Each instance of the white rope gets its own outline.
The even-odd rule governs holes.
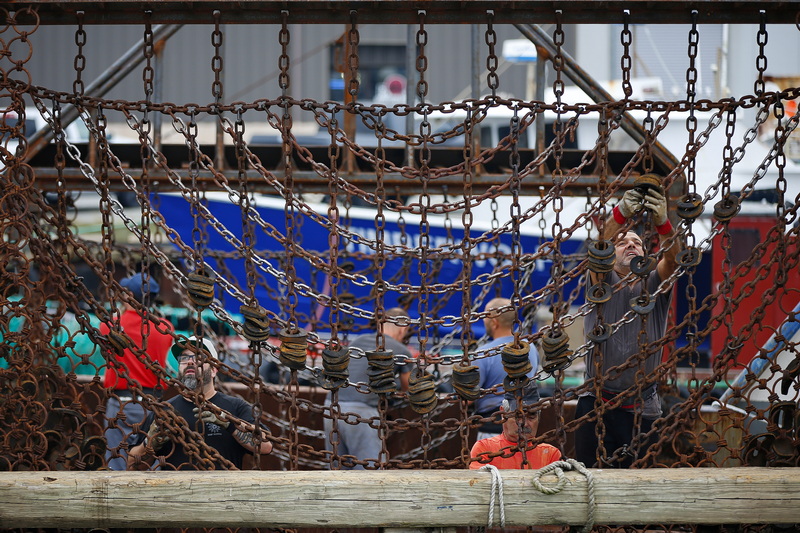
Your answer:
[[[594,525],[595,518],[596,504],[594,489],[594,480],[592,474],[585,468],[584,464],[573,459],[567,459],[551,463],[536,471],[533,480],[533,485],[542,493],[548,495],[552,495],[561,491],[566,483],[566,479],[564,475],[564,470],[576,470],[587,478],[588,491],[588,514],[586,523],[581,531],[584,533],[590,532]],[[555,487],[544,487],[539,480],[540,477],[553,471],[557,477],[558,481]]]
[[[494,520],[494,511],[496,500],[496,496],[499,495],[500,517],[500,527],[505,527],[505,512],[504,503],[503,482],[502,477],[498,468],[492,465],[487,464],[479,468],[479,471],[488,471],[491,473],[492,479],[490,502],[487,527],[492,527]]]

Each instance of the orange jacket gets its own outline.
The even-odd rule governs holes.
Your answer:
[[[523,469],[521,451],[511,454],[511,448],[518,444],[505,439],[505,435],[501,434],[496,436],[477,441],[472,447],[470,469],[478,469],[486,464],[490,464],[500,469]],[[539,469],[561,458],[561,452],[555,447],[548,444],[542,443],[527,452],[527,459],[528,463],[525,468],[532,469]],[[506,449],[503,454],[489,460],[487,456],[499,452],[505,447]]]

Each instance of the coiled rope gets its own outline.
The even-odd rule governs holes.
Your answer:
[[[582,529],[582,533],[588,533],[593,529],[595,518],[596,504],[593,475],[585,468],[584,464],[572,459],[567,459],[554,462],[542,468],[535,471],[532,483],[542,493],[548,495],[558,494],[563,489],[567,481],[563,471],[575,470],[586,477],[588,493],[588,513],[586,522]],[[487,527],[493,527],[495,506],[499,502],[500,512],[500,527],[505,527],[505,511],[503,487],[503,480],[498,468],[492,465],[484,465],[478,470],[491,472],[492,480]],[[553,472],[559,480],[555,487],[545,487],[540,481],[541,477]]]

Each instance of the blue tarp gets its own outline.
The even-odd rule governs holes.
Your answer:
[[[386,213],[383,242],[386,247],[400,246],[418,250],[415,257],[395,257],[388,253],[382,271],[383,280],[391,284],[418,287],[425,276],[425,285],[456,283],[462,275],[464,265],[461,257],[448,257],[440,250],[450,250],[448,243],[456,243],[460,246],[464,236],[460,215],[451,217],[452,224],[446,224],[443,215],[429,215],[425,231],[421,231],[419,218],[409,216],[399,219],[392,213]],[[358,308],[371,312],[376,304],[372,286],[377,276],[374,266],[375,251],[369,246],[376,236],[375,208],[351,208],[347,224],[352,236],[341,235],[338,264],[352,263],[353,273],[365,275],[363,281],[340,280],[337,290],[338,294],[348,292],[354,296]],[[266,225],[255,229],[255,247],[268,269],[284,272],[287,267],[285,247],[272,233],[272,228],[284,237],[287,233],[285,212],[282,199],[256,200],[257,210]],[[385,292],[383,306],[387,308],[404,303],[414,318],[423,313],[432,318],[462,315],[463,290],[451,290],[421,298],[412,294],[409,300],[403,300],[404,294],[396,289]],[[497,256],[508,257],[512,249],[512,233],[506,232],[493,239],[478,243],[472,250],[470,302],[475,302],[485,282],[498,266]],[[322,220],[313,220],[311,216],[296,212],[292,238],[298,246],[328,264],[330,231],[325,225],[327,206],[317,204],[316,208]],[[162,195],[155,201],[169,226],[179,233],[183,240],[193,246],[193,231],[195,224],[189,202],[179,195]],[[275,275],[261,271],[255,294],[261,306],[286,317],[288,290]],[[306,258],[293,254],[292,264],[297,279],[319,294],[330,294],[330,282],[325,273]],[[210,212],[239,240],[243,235],[241,207],[227,198],[206,200]],[[208,240],[201,244],[207,262],[217,267],[212,252],[235,252],[236,247],[211,225],[199,222]],[[552,263],[547,260],[538,260],[525,286],[520,286],[520,295],[525,295],[548,284]],[[305,316],[315,316],[324,325],[328,320],[328,309],[318,306],[314,297],[297,293],[295,311]],[[514,283],[508,271],[510,261],[504,261],[504,274],[498,277],[483,300],[484,304],[497,295],[512,297]],[[226,259],[224,266],[244,293],[248,293],[245,259]],[[540,237],[521,234],[520,242],[523,253],[534,253],[542,242]],[[429,260],[422,265],[419,255],[421,234],[428,235]],[[584,244],[580,239],[562,242],[562,254],[573,254]],[[227,310],[237,313],[242,302],[217,292]],[[472,228],[469,237],[477,240],[485,231]],[[565,287],[563,294],[568,296],[575,286],[574,281]],[[475,333],[483,330],[482,324],[474,324]],[[355,316],[356,323],[366,323],[363,317]],[[345,219],[344,209],[340,207],[340,218]],[[551,298],[540,303],[549,307]],[[456,247],[454,256],[462,252]]]

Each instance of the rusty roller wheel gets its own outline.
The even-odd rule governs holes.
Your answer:
[[[656,174],[649,173],[638,176],[634,182],[634,188],[638,189],[645,195],[650,189],[655,190],[664,195],[664,190],[662,184],[662,177]]]
[[[715,204],[713,214],[716,219],[721,222],[728,222],[737,215],[740,209],[739,197],[729,195],[724,198]]]
[[[279,337],[281,344],[279,347],[279,360],[292,370],[301,370],[305,368],[307,352],[307,333],[301,329],[291,333],[288,329],[282,329],[279,333]]]
[[[586,292],[586,300],[595,304],[601,304],[609,301],[612,295],[612,288],[608,283],[600,282],[591,286]]]
[[[520,345],[516,346],[511,343],[506,344],[503,348],[501,354],[502,364],[507,374],[512,378],[519,378],[525,376],[533,370],[529,357],[530,349],[530,345],[526,342],[520,340]]]
[[[595,240],[588,246],[587,253],[590,258],[601,260],[611,257],[615,257],[615,248],[612,242],[608,240]]]
[[[394,356],[391,350],[372,350],[366,352],[369,368],[367,372],[369,380],[369,389],[376,394],[390,394],[396,392],[397,386],[394,374]]]
[[[240,313],[244,316],[243,331],[243,336],[249,341],[253,343],[265,342],[269,338],[270,328],[266,309],[258,305],[253,306],[243,305],[240,308]]]
[[[697,247],[687,247],[679,252],[676,259],[677,264],[684,267],[694,267],[700,264],[703,255]]]
[[[480,379],[479,368],[474,365],[467,365],[459,364],[453,366],[453,371],[451,377],[451,382],[455,391],[462,400],[473,401],[480,397]]]
[[[197,307],[205,307],[213,303],[216,278],[212,275],[209,275],[203,268],[194,273],[187,275],[187,292],[190,299]]]
[[[427,372],[421,371],[415,371],[409,377],[409,401],[412,408],[415,412],[422,414],[428,413],[435,408],[438,401],[435,390],[435,381],[433,375]]]
[[[645,294],[635,297],[630,300],[630,306],[633,311],[640,315],[645,315],[650,313],[654,308],[656,303],[656,299],[647,294]]]
[[[635,256],[630,262],[630,269],[636,276],[644,277],[648,276],[656,266],[657,263],[655,257],[647,255],[649,256]]]
[[[326,348],[322,350],[323,370],[323,379],[320,385],[327,390],[337,390],[346,384],[349,374],[348,366],[350,361],[349,352],[346,348],[340,347],[336,348]]]
[[[685,220],[693,221],[703,213],[704,209],[703,197],[696,193],[689,193],[676,203],[676,212],[677,216]]]

